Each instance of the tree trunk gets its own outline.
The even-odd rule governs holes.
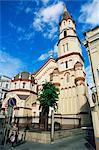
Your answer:
[[[45,112],[45,123],[44,127],[45,131],[48,131],[48,112]]]
[[[48,117],[49,111],[49,107],[42,107],[42,111],[40,115],[39,124],[44,126],[44,130],[47,131],[48,129]]]

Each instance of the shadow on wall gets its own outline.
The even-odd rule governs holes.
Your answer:
[[[88,126],[92,127],[92,120],[90,106],[88,101],[88,97],[87,100],[85,104],[81,107],[80,111],[79,116],[81,119],[81,126]]]

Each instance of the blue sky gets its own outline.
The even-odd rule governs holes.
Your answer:
[[[63,3],[65,3],[67,7],[68,10],[73,17],[76,23],[76,27],[78,35],[81,41],[84,39],[83,34],[85,31],[99,24],[99,1],[95,0],[60,0],[27,0],[29,1],[23,0],[12,0],[14,1],[8,0],[9,1],[4,0],[0,0],[0,7],[1,5],[0,12],[1,17],[0,24],[0,74],[3,74],[11,77],[19,72],[24,71],[28,71],[32,73],[36,71],[44,64],[49,57],[49,54],[51,50],[55,59],[57,56],[57,51],[58,31],[58,24],[63,12]],[[82,47],[83,55],[85,62],[85,67],[88,73],[89,67],[88,59],[86,51],[84,47]]]

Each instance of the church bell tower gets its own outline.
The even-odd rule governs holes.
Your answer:
[[[84,61],[82,55],[82,51],[81,49],[79,37],[77,35],[76,31],[75,22],[72,17],[69,13],[65,6],[64,7],[64,11],[61,19],[59,23],[59,28],[60,34],[59,32],[58,48],[58,56],[57,61],[59,74],[58,79],[59,77],[58,81],[60,81],[60,92],[58,106],[58,113],[65,115],[69,117],[70,114],[71,118],[75,116],[75,118],[79,116],[81,117],[82,123],[83,125],[86,121],[87,122],[85,118],[86,118],[85,114],[87,114],[87,110],[86,93],[87,84],[86,83],[84,68]]]
[[[75,22],[72,17],[69,13],[65,6],[64,7],[64,12],[62,17],[59,23],[59,29],[60,31],[59,36],[59,40],[57,46],[58,44],[58,58],[59,66],[61,66],[59,70],[60,70],[60,72],[65,64],[65,66],[64,70],[65,69],[71,66],[72,68],[74,64],[77,59],[78,56],[78,61],[82,61],[83,64],[82,52],[81,54],[81,52],[80,41],[76,33]],[[67,56],[71,56],[71,59],[69,61],[68,58],[70,58],[70,57]],[[73,61],[75,58],[75,56],[77,56],[75,61],[73,62]],[[65,58],[67,59],[62,59]],[[71,60],[72,62],[70,62]]]

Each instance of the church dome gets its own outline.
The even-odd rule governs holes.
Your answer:
[[[30,78],[30,73],[26,72],[22,72],[18,74],[14,77],[14,80],[19,80],[17,79],[25,80],[29,80]]]
[[[21,79],[29,79],[29,75],[31,75],[27,72],[22,72],[21,75]]]

